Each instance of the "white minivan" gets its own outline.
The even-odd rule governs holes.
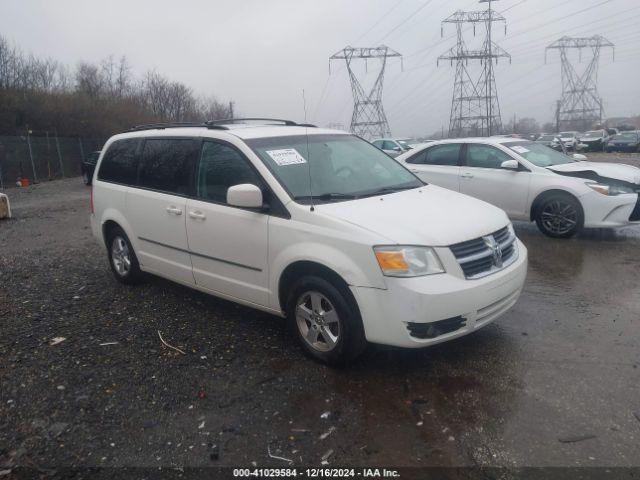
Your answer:
[[[94,235],[105,245],[115,278],[125,284],[139,282],[145,271],[202,291],[287,318],[293,331],[307,352],[324,363],[339,364],[357,356],[368,342],[404,347],[424,347],[471,333],[502,315],[518,300],[526,277],[527,253],[503,211],[484,202],[421,181],[414,174],[363,139],[349,134],[286,121],[265,120],[260,124],[236,120],[189,124],[144,125],[109,139],[99,158],[92,183],[91,222]]]

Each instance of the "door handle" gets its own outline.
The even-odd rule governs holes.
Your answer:
[[[474,176],[473,174],[465,172],[466,173],[462,173],[461,176],[463,178],[473,178]]]
[[[170,206],[166,208],[166,210],[167,212],[175,215],[182,215],[182,211],[181,209],[174,206]]]
[[[206,219],[206,215],[200,211],[190,211],[189,213],[189,217],[195,219],[203,220]]]

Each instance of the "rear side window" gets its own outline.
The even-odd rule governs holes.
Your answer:
[[[262,182],[259,176],[252,168],[242,154],[230,146],[220,143],[206,141],[203,145],[197,176],[197,197],[206,200],[226,204],[227,191],[229,187],[240,184],[254,184],[262,189]]]
[[[137,176],[137,161],[136,154],[140,141],[139,139],[125,139],[116,141],[112,143],[105,155],[101,163],[98,175],[99,180],[129,185],[135,185]]]
[[[191,188],[191,181],[197,156],[199,141],[192,139],[147,139],[144,145],[139,168],[139,186],[154,190],[182,195],[189,195]]]
[[[442,145],[436,145],[416,154],[406,161],[409,163],[418,164],[438,165],[445,166],[458,166],[461,144],[444,144]]]

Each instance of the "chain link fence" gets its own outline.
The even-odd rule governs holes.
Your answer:
[[[101,149],[105,139],[74,137],[59,137],[53,132],[32,132],[23,136],[0,136],[0,188],[5,189],[16,185],[18,179],[25,178],[34,183],[66,177],[80,176],[81,172],[81,162],[92,152]]]

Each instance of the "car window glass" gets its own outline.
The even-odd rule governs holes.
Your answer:
[[[110,145],[101,163],[97,178],[100,180],[118,183],[126,185],[135,185],[137,176],[137,161],[136,154],[140,141],[139,139],[126,139],[116,141]]]
[[[406,159],[406,162],[412,164],[422,164],[426,163],[426,159],[428,151],[427,150],[423,150],[423,151],[417,153],[413,155]]]
[[[432,147],[427,150],[426,158],[424,159],[424,163],[431,165],[454,166],[458,165],[461,144],[445,144],[443,145],[437,145]]]
[[[383,145],[383,149],[386,150],[392,150],[397,147],[396,146],[395,143],[394,143],[390,141],[384,141]]]
[[[262,188],[262,182],[259,176],[251,167],[246,159],[235,149],[224,144],[212,142],[204,142],[197,174],[197,196],[202,199],[226,204],[227,191],[229,187],[240,184],[252,184]]]
[[[382,148],[383,141],[379,140],[377,140],[373,142],[373,145],[379,148]]]
[[[164,192],[185,195],[190,191],[190,181],[193,171],[197,151],[198,141],[193,139],[147,139],[144,145],[139,172],[139,186]]]
[[[477,144],[469,144],[467,147],[467,166],[481,168],[493,168],[498,169],[504,161],[513,159],[506,153],[496,148],[489,145]]]

